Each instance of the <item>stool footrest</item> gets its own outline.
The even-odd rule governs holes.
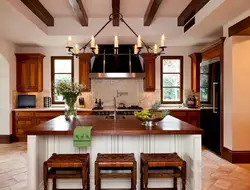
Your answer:
[[[146,188],[149,190],[177,190],[177,188]]]
[[[132,176],[132,174],[130,173],[101,173],[100,176],[100,178],[131,178]]]

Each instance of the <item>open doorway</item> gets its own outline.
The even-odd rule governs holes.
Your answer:
[[[0,119],[1,123],[0,128],[0,135],[10,135],[10,91],[9,68],[9,64],[8,62],[3,55],[0,54]]]

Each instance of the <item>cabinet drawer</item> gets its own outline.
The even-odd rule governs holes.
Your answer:
[[[26,136],[24,130],[22,129],[17,129],[16,132],[16,136],[23,136],[21,137]]]
[[[37,117],[50,117],[51,118],[59,116],[64,114],[64,112],[62,111],[60,112],[36,112],[35,115]]]
[[[16,112],[16,116],[19,117],[30,117],[34,116],[34,112]]]
[[[17,127],[19,125],[32,125],[32,120],[17,120],[16,123]]]

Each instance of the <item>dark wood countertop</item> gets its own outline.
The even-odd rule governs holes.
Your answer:
[[[166,118],[160,122],[156,126],[151,129],[146,129],[146,127],[142,126],[140,121],[133,116],[126,116],[126,119],[119,119],[115,121],[111,120],[106,120],[104,117],[106,116],[76,116],[78,117],[69,121],[66,121],[64,116],[59,116],[57,117],[37,126],[25,129],[26,135],[72,135],[75,127],[80,126],[93,126],[92,131],[92,136],[105,135],[151,135],[149,134],[156,135],[177,134],[184,135],[199,134],[203,134],[203,130],[199,128],[182,121],[171,116],[166,116]]]

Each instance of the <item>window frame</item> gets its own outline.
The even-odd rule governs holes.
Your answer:
[[[183,103],[183,56],[161,56],[161,63],[160,61],[161,65],[160,67],[161,69],[160,73],[161,91],[161,103],[164,104],[179,104]],[[163,101],[163,89],[166,88],[170,88],[172,87],[163,87],[163,74],[180,74],[180,87],[178,87],[180,89],[180,101]],[[172,72],[174,73],[168,72],[170,73],[163,73],[163,60],[165,60],[166,59],[176,59],[180,60],[180,72],[176,73]],[[177,87],[173,87],[173,88],[177,88]]]
[[[55,60],[71,60],[71,75],[72,81],[73,83],[74,81],[74,57],[72,56],[51,56],[51,90],[52,104],[63,104],[66,102],[62,101],[55,101],[54,93],[55,94],[54,83],[55,77],[54,79],[55,74],[70,74],[70,73],[55,73]]]

